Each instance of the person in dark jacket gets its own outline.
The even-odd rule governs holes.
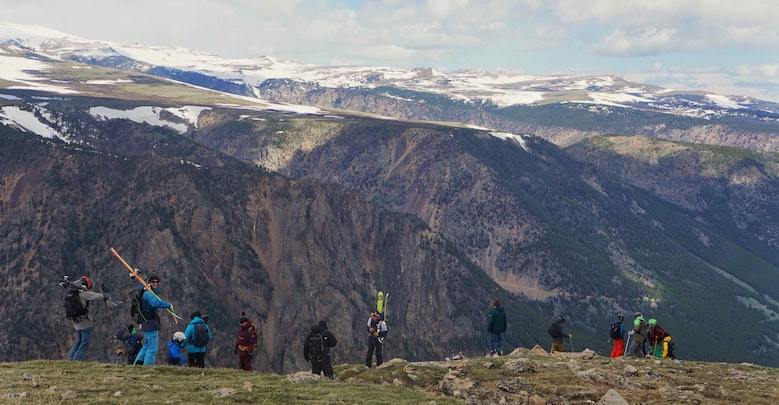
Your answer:
[[[158,336],[160,328],[160,319],[158,313],[158,308],[173,308],[172,304],[160,299],[149,291],[144,291],[143,296],[142,304],[144,311],[150,314],[142,325],[141,329],[145,335],[146,341],[135,360],[134,364],[147,365],[155,365],[156,361],[156,354],[158,350]],[[154,292],[158,294],[159,277],[153,276],[149,278],[149,286]]]
[[[507,328],[506,313],[499,300],[495,300],[493,303],[488,315],[487,330],[489,334],[489,340],[488,344],[491,355],[503,355],[503,334]]]
[[[380,366],[383,362],[383,357],[382,353],[384,340],[387,334],[387,325],[385,321],[381,319],[379,313],[373,310],[366,326],[368,333],[368,350],[366,355],[365,364],[366,367],[370,368],[372,364],[373,354],[375,351],[376,359],[376,367]]]
[[[187,341],[187,348],[188,366],[191,367],[205,368],[205,356],[207,349],[207,345],[205,346],[199,347],[195,345],[195,334],[198,324],[203,324],[207,334],[208,342],[212,341],[212,335],[210,329],[203,318],[200,311],[196,311],[191,314],[191,321],[186,328],[184,333]]]
[[[136,329],[133,324],[130,324],[125,327],[120,328],[115,332],[113,337],[117,340],[122,342],[124,347],[121,349],[117,349],[117,354],[123,352],[127,357],[127,364],[131,366],[143,345],[143,340],[144,336],[142,331]]]
[[[240,327],[235,344],[234,353],[239,357],[239,369],[250,372],[252,371],[252,363],[253,355],[258,343],[258,336],[257,331],[252,322],[243,312],[239,320]]]
[[[564,348],[563,339],[565,338],[572,339],[572,334],[568,333],[563,324],[565,319],[561,316],[558,316],[553,322],[548,331],[552,339],[552,343],[551,352],[564,352]]]
[[[330,348],[336,346],[337,340],[335,336],[328,330],[326,321],[321,321],[317,324],[311,326],[309,334],[305,338],[304,343],[303,354],[304,358],[307,362],[311,361],[312,373],[318,375],[323,374],[333,380],[334,374],[330,352]],[[319,344],[316,339],[311,339],[318,334],[321,334],[321,354],[316,353],[320,349],[311,346]]]

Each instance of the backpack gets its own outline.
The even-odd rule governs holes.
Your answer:
[[[208,343],[209,340],[208,335],[208,330],[206,324],[202,322],[194,324],[193,339],[194,340],[190,343],[199,348],[205,347]]]
[[[621,339],[622,339],[621,329],[622,323],[618,321],[614,321],[610,326],[610,338],[614,340]]]
[[[673,340],[672,340],[668,342],[667,358],[674,359],[676,358],[675,353],[675,344]]]
[[[79,318],[86,316],[88,313],[88,309],[89,301],[86,306],[82,306],[80,299],[80,289],[74,288],[69,288],[66,293],[64,302],[65,312],[67,318],[75,321]]]
[[[312,334],[308,341],[309,354],[312,362],[321,363],[324,359],[324,355],[326,351],[326,346],[324,337],[322,333],[318,332]]]
[[[563,338],[560,323],[554,321],[548,330],[548,332],[552,338]]]
[[[141,324],[148,320],[155,319],[155,314],[153,311],[149,311],[145,310],[146,305],[144,304],[143,295],[146,289],[142,288],[136,288],[132,297],[130,309],[130,313],[131,317],[136,324]]]

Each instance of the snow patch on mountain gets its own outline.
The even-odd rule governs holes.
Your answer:
[[[128,110],[115,109],[101,106],[90,108],[89,114],[100,120],[119,119],[128,119],[135,122],[158,126],[168,127],[180,133],[184,133],[192,126],[197,127],[197,121],[201,112],[205,110],[210,110],[210,107],[194,106],[186,106],[178,108],[162,108],[154,106],[141,106]],[[168,121],[163,117],[164,111],[187,122],[185,123]]]
[[[23,110],[16,106],[0,107],[0,124],[8,126],[16,127],[26,132],[30,132],[46,138],[64,138],[59,132],[47,124],[40,121],[36,115],[31,111]]]
[[[513,141],[519,144],[525,151],[530,152],[530,151],[524,138],[520,135],[515,134],[511,133],[503,132],[491,131],[493,132],[489,132],[490,135],[503,140],[508,140]]]

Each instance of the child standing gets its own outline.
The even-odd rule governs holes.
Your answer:
[[[185,344],[186,338],[183,332],[178,331],[174,333],[173,337],[168,343],[168,364],[170,365],[183,366],[186,361],[185,357],[181,354],[181,349]]]

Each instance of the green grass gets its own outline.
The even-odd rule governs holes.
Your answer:
[[[285,404],[308,403],[335,404],[444,404],[467,403],[536,403],[577,404],[596,403],[611,390],[630,403],[696,403],[715,404],[750,403],[771,404],[779,401],[779,370],[746,363],[713,363],[651,359],[611,359],[598,356],[589,351],[546,356],[520,349],[509,355],[498,358],[477,357],[447,362],[409,362],[393,360],[378,368],[367,369],[361,365],[344,364],[335,367],[336,380],[316,377],[305,371],[290,375],[247,373],[236,369],[123,366],[90,362],[41,361],[0,364],[0,399],[3,403],[112,404]]]
[[[83,404],[90,403],[113,404],[232,404],[241,403],[264,404],[309,403],[385,404],[422,403],[456,403],[452,400],[393,384],[389,378],[401,373],[393,367],[367,370],[353,366],[336,366],[336,375],[343,377],[336,381],[310,376],[311,381],[292,382],[285,375],[254,373],[247,373],[240,370],[215,368],[197,369],[163,366],[147,367],[117,366],[92,362],[32,361],[28,362],[0,364],[0,401],[31,403]]]

